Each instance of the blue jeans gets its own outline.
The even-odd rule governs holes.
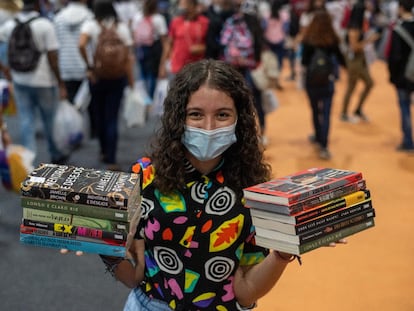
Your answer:
[[[280,72],[282,69],[283,64],[283,60],[286,52],[284,44],[285,45],[284,41],[281,42],[276,44],[268,42],[268,44],[271,50],[275,55],[276,56],[278,61],[278,66]]]
[[[38,109],[44,126],[44,130],[48,145],[48,150],[50,154],[52,162],[61,158],[63,155],[58,149],[53,138],[55,113],[59,103],[58,88],[56,87],[36,87],[26,86],[14,83],[14,94],[18,111],[18,115],[20,127],[20,139],[22,145],[36,153],[35,123],[36,111]]]
[[[306,87],[306,91],[309,98],[312,111],[312,120],[314,129],[315,137],[316,142],[318,142],[322,148],[327,148],[328,143],[328,139],[330,124],[330,115],[334,90],[334,86],[333,82],[330,82],[330,85],[322,88]]]
[[[114,80],[99,80],[95,83],[90,83],[91,100],[90,105],[90,111],[94,126],[96,126],[96,130],[100,146],[100,152],[104,162],[108,164],[115,164],[118,139],[118,117],[124,90],[126,83],[126,77]]]
[[[123,311],[169,311],[173,310],[164,302],[156,299],[151,299],[139,288],[134,288],[130,293],[128,297],[125,305]]]
[[[401,122],[401,127],[403,136],[402,145],[405,148],[412,148],[414,147],[412,135],[411,112],[410,108],[411,102],[410,94],[407,90],[401,89],[397,89],[397,92],[400,110]]]

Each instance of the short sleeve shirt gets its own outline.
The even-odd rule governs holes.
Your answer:
[[[197,19],[191,20],[187,20],[180,16],[173,19],[170,25],[169,32],[169,36],[173,41],[171,56],[171,69],[174,74],[181,70],[182,67],[188,63],[200,60],[204,58],[204,54],[191,55],[190,46],[197,44],[205,44],[209,21],[208,18],[202,15],[198,15]]]
[[[156,172],[148,159],[142,159],[133,167],[134,172],[142,172],[143,179],[142,202],[142,218],[135,237],[145,239],[145,280],[141,286],[142,290],[150,297],[165,301],[174,310],[237,310],[237,303],[233,289],[234,275],[239,265],[251,265],[261,262],[269,251],[255,245],[254,232],[249,209],[243,205],[242,191],[234,189],[227,184],[222,172],[223,162],[207,176],[200,173],[186,160],[186,187],[167,195],[159,192],[152,182]]]

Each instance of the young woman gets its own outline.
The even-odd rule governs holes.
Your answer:
[[[143,171],[143,215],[135,236],[134,244],[137,263],[135,268],[127,261],[116,262],[115,276],[133,289],[126,304],[125,310],[142,310],[139,306],[144,305],[150,310],[241,310],[240,306],[249,307],[272,288],[293,256],[261,248],[255,245],[253,237],[254,232],[249,211],[243,204],[243,188],[269,179],[271,173],[269,165],[264,162],[256,120],[256,114],[250,91],[241,75],[229,65],[219,61],[205,60],[187,65],[172,81],[166,98],[162,123],[150,159],[142,159],[134,166],[133,171]],[[224,241],[218,237],[232,227],[232,233]]]
[[[328,149],[328,138],[330,123],[330,114],[334,92],[334,68],[335,58],[341,65],[345,66],[345,61],[340,49],[340,40],[333,27],[331,19],[328,13],[324,10],[314,12],[314,18],[313,18],[304,35],[303,42],[302,64],[305,68],[305,88],[311,105],[314,134],[310,136],[312,141],[318,144],[320,148],[319,155],[322,159],[329,159],[331,155]],[[314,55],[319,50],[323,51],[331,63],[332,72],[327,74],[329,74],[327,83],[322,85],[317,85],[313,84],[317,77],[313,76],[308,68]],[[323,36],[319,35],[323,32]]]

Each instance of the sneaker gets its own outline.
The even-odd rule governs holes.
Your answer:
[[[405,146],[403,144],[399,145],[396,149],[396,151],[403,152],[414,153],[414,147],[409,147]]]
[[[331,157],[331,155],[328,149],[326,148],[322,148],[319,153],[319,157],[324,160],[329,160]]]
[[[357,118],[353,117],[349,117],[348,115],[344,114],[343,113],[340,117],[340,119],[341,121],[354,124],[359,122],[359,120]]]
[[[312,134],[308,136],[308,140],[313,144],[314,144],[318,143],[316,139],[316,136]]]
[[[355,112],[354,115],[354,117],[360,120],[361,121],[365,122],[369,122],[369,118],[364,114],[361,112]]]

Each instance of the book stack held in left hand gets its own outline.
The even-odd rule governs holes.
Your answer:
[[[22,222],[20,228],[20,243],[27,245],[64,249],[121,257],[125,257],[125,248],[130,222],[139,210],[140,206],[140,178],[139,174],[52,164],[41,164],[30,173],[21,185],[21,201],[23,212]]]
[[[375,210],[372,205],[371,192],[366,187],[366,182],[361,172],[330,168],[312,168],[246,188],[244,192],[246,204],[250,209],[253,224],[256,230],[255,240],[258,245],[296,255],[300,255],[364,230],[374,227]]]

